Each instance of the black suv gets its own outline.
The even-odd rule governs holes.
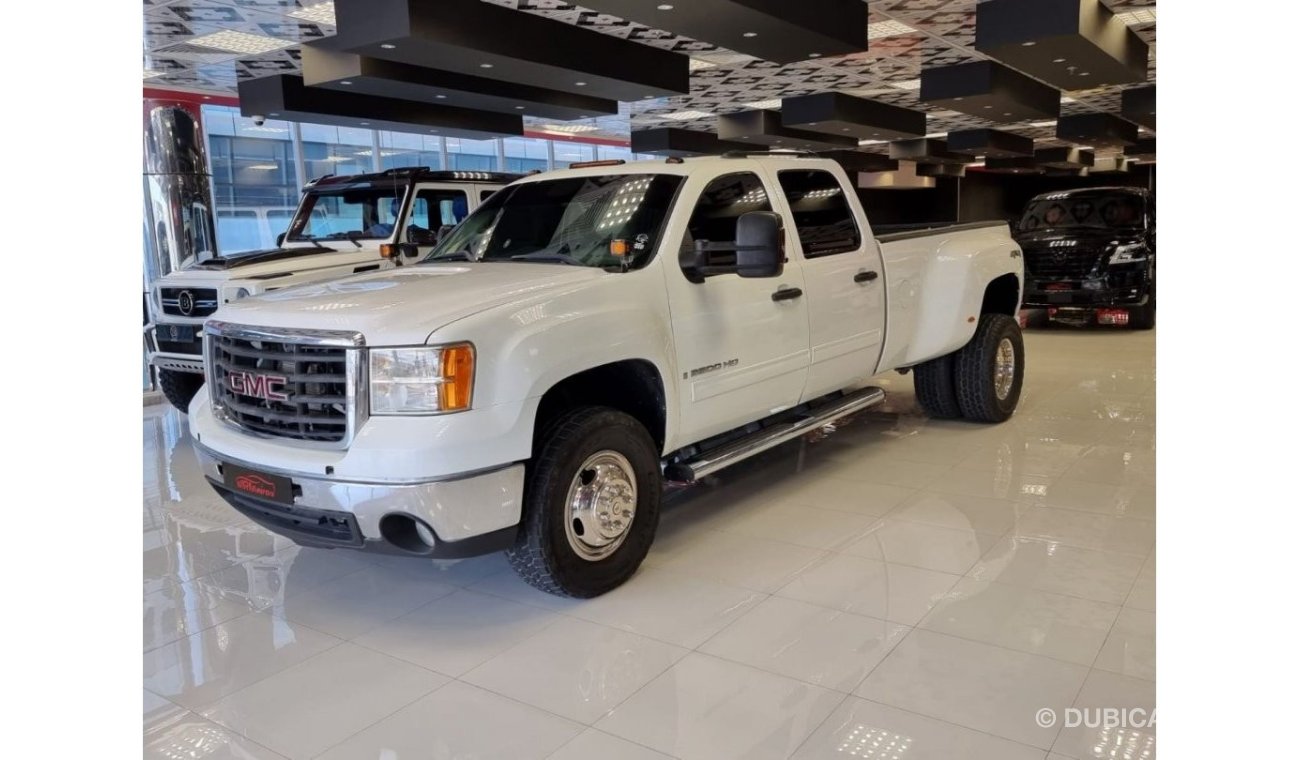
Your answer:
[[[1068,312],[1094,312],[1102,324],[1126,324],[1138,329],[1154,328],[1156,301],[1155,270],[1155,202],[1147,189],[1108,187],[1045,193],[1030,200],[1013,234],[1024,252],[1027,281],[1022,304],[1027,308],[1044,308]]]

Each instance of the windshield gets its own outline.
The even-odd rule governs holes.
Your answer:
[[[287,241],[307,241],[315,239],[386,239],[391,236],[400,214],[406,186],[397,184],[372,185],[365,184],[312,190],[305,195],[286,237]]]
[[[1126,193],[1087,193],[1083,194],[1057,194],[1045,196],[1031,201],[1020,221],[1019,230],[1024,231],[1076,228],[1112,229],[1142,228],[1143,224],[1143,199],[1139,196]]]
[[[497,261],[529,261],[616,269],[641,267],[650,260],[659,241],[660,232],[682,178],[674,175],[629,174],[582,177],[572,177],[511,185],[494,194],[434,249],[426,261],[445,260]]]

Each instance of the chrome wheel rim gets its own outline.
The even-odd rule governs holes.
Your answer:
[[[994,388],[996,396],[1000,400],[1007,399],[1014,383],[1016,368],[1016,363],[1014,347],[1009,338],[1003,338],[998,345],[994,362]]]
[[[590,456],[578,469],[571,483],[566,500],[565,528],[570,546],[578,556],[589,561],[599,561],[612,555],[626,539],[635,516],[637,500],[637,485],[633,469],[627,458],[615,451],[604,450]]]

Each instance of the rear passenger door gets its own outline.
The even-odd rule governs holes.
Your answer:
[[[786,225],[792,225],[803,262],[804,282],[808,305],[811,359],[807,383],[801,400],[806,401],[845,387],[854,380],[874,375],[884,340],[885,287],[880,249],[864,222],[854,188],[844,186],[835,174],[823,169],[799,169],[777,171],[777,180],[790,212]]]

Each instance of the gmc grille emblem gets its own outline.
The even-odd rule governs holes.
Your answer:
[[[226,374],[226,382],[229,389],[236,394],[255,397],[270,401],[287,401],[289,397],[281,388],[288,383],[288,378],[280,375],[260,374],[249,372],[236,371]]]

